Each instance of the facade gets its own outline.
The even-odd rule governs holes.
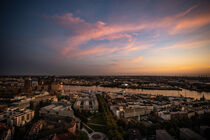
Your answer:
[[[32,79],[30,78],[26,78],[24,84],[25,89],[28,90],[32,88]]]
[[[26,109],[28,110],[22,110],[24,111],[20,110],[12,111],[7,113],[7,121],[8,125],[15,126],[22,126],[31,121],[34,117],[34,111],[32,110]]]
[[[171,119],[177,118],[181,119],[186,118],[188,117],[188,113],[186,112],[179,111],[177,112],[173,112],[169,113],[171,114]]]
[[[123,111],[124,113],[124,118],[139,117],[145,115],[150,114],[151,111],[146,109],[147,108],[134,108],[132,109],[128,108]]]
[[[166,112],[160,111],[162,112],[158,112],[158,116],[164,120],[171,120],[171,116],[170,112]]]
[[[130,107],[132,106],[129,107],[117,106],[114,105],[110,107],[110,108],[114,115],[118,117],[119,118],[127,118],[125,119],[132,118],[138,118],[138,120],[140,120],[142,116],[146,116],[146,115],[150,114],[153,109],[153,107],[147,106],[134,106]]]

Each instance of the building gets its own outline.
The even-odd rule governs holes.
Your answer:
[[[176,140],[165,130],[156,130],[156,140]]]
[[[111,107],[110,105],[110,110],[111,110],[113,114],[119,118],[121,117],[121,112],[123,112],[123,106],[113,105]]]
[[[32,88],[32,79],[30,78],[26,78],[24,84],[25,90],[31,90]]]
[[[0,123],[0,139],[3,140],[11,140],[14,132],[14,128],[10,127],[9,127],[3,123]]]
[[[0,114],[1,117],[0,118],[1,121],[6,123],[11,126],[22,126],[31,121],[34,117],[34,111],[29,109],[23,110],[25,109],[13,108],[10,110],[8,110]]]
[[[171,116],[170,112],[166,112],[160,111],[162,112],[158,112],[158,116],[164,120],[171,120]]]
[[[51,91],[59,91],[63,89],[63,84],[61,82],[55,81],[51,83]]]
[[[171,119],[179,118],[180,119],[187,118],[188,117],[188,113],[187,112],[177,111],[178,112],[173,112],[169,113],[171,114]]]
[[[40,120],[38,122],[34,123],[32,127],[31,127],[29,132],[28,135],[28,139],[33,139],[34,135],[35,137],[43,127],[43,125],[44,121]]]
[[[73,120],[72,120],[69,125],[68,127],[68,131],[74,135],[76,135],[76,122]]]
[[[34,110],[37,106],[38,104],[39,106],[40,102],[45,103],[54,102],[52,101],[57,102],[58,101],[56,96],[53,96],[48,95],[44,96],[35,97],[35,99],[30,102],[32,108],[33,106]]]
[[[74,104],[74,109],[82,111],[80,110],[83,110],[93,112],[97,112],[99,107],[98,102],[98,101],[95,94],[86,94],[86,96],[82,96],[78,97]]]
[[[206,139],[195,132],[191,130],[188,128],[180,128],[180,139],[185,140],[193,140],[191,139],[196,140],[206,140]]]
[[[71,107],[71,105],[68,105],[64,106],[66,105],[62,105],[56,104],[58,105],[54,104],[50,104],[52,105],[49,105],[45,107],[41,108],[40,113],[42,116],[55,117],[65,117],[74,118],[74,112]]]
[[[31,121],[34,117],[34,111],[28,109],[23,111],[18,111],[11,114],[13,115],[9,116],[8,123],[8,124],[18,126],[22,126]]]
[[[195,116],[195,112],[193,111],[189,111],[188,114],[188,118],[193,118],[191,117]]]
[[[131,140],[141,140],[142,138],[140,133],[138,129],[131,129],[129,130],[128,139]]]
[[[136,119],[141,120],[143,116],[145,116],[149,114],[150,114],[153,109],[154,108],[152,108],[149,106],[141,106],[133,107],[135,106],[131,107],[115,106],[111,106],[110,108],[113,113],[114,114],[119,118],[127,118],[125,119],[132,118],[138,118]]]
[[[145,108],[133,108],[129,109],[131,108],[126,108],[123,112],[123,113],[124,118],[139,117],[145,115],[150,114],[151,111],[150,111]]]
[[[39,85],[37,80],[34,80],[30,83],[32,83],[32,87],[35,88],[39,87],[37,86]]]

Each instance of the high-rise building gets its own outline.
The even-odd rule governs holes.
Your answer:
[[[32,79],[30,78],[26,78],[25,81],[24,86],[26,90],[28,90],[32,88]]]

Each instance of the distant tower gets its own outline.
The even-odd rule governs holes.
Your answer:
[[[26,90],[30,90],[32,87],[32,79],[30,78],[26,78],[25,81],[24,86]]]

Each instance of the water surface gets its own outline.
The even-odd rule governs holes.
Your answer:
[[[112,92],[119,92],[123,90],[128,93],[134,93],[147,94],[156,95],[173,96],[179,96],[181,95],[185,97],[191,97],[197,99],[199,99],[204,95],[206,99],[210,100],[210,93],[206,92],[202,92],[192,91],[184,89],[181,90],[183,91],[177,90],[156,90],[138,89],[131,89],[113,88],[106,87],[94,86],[76,86],[64,85],[64,90],[76,91],[87,90],[97,91]]]

